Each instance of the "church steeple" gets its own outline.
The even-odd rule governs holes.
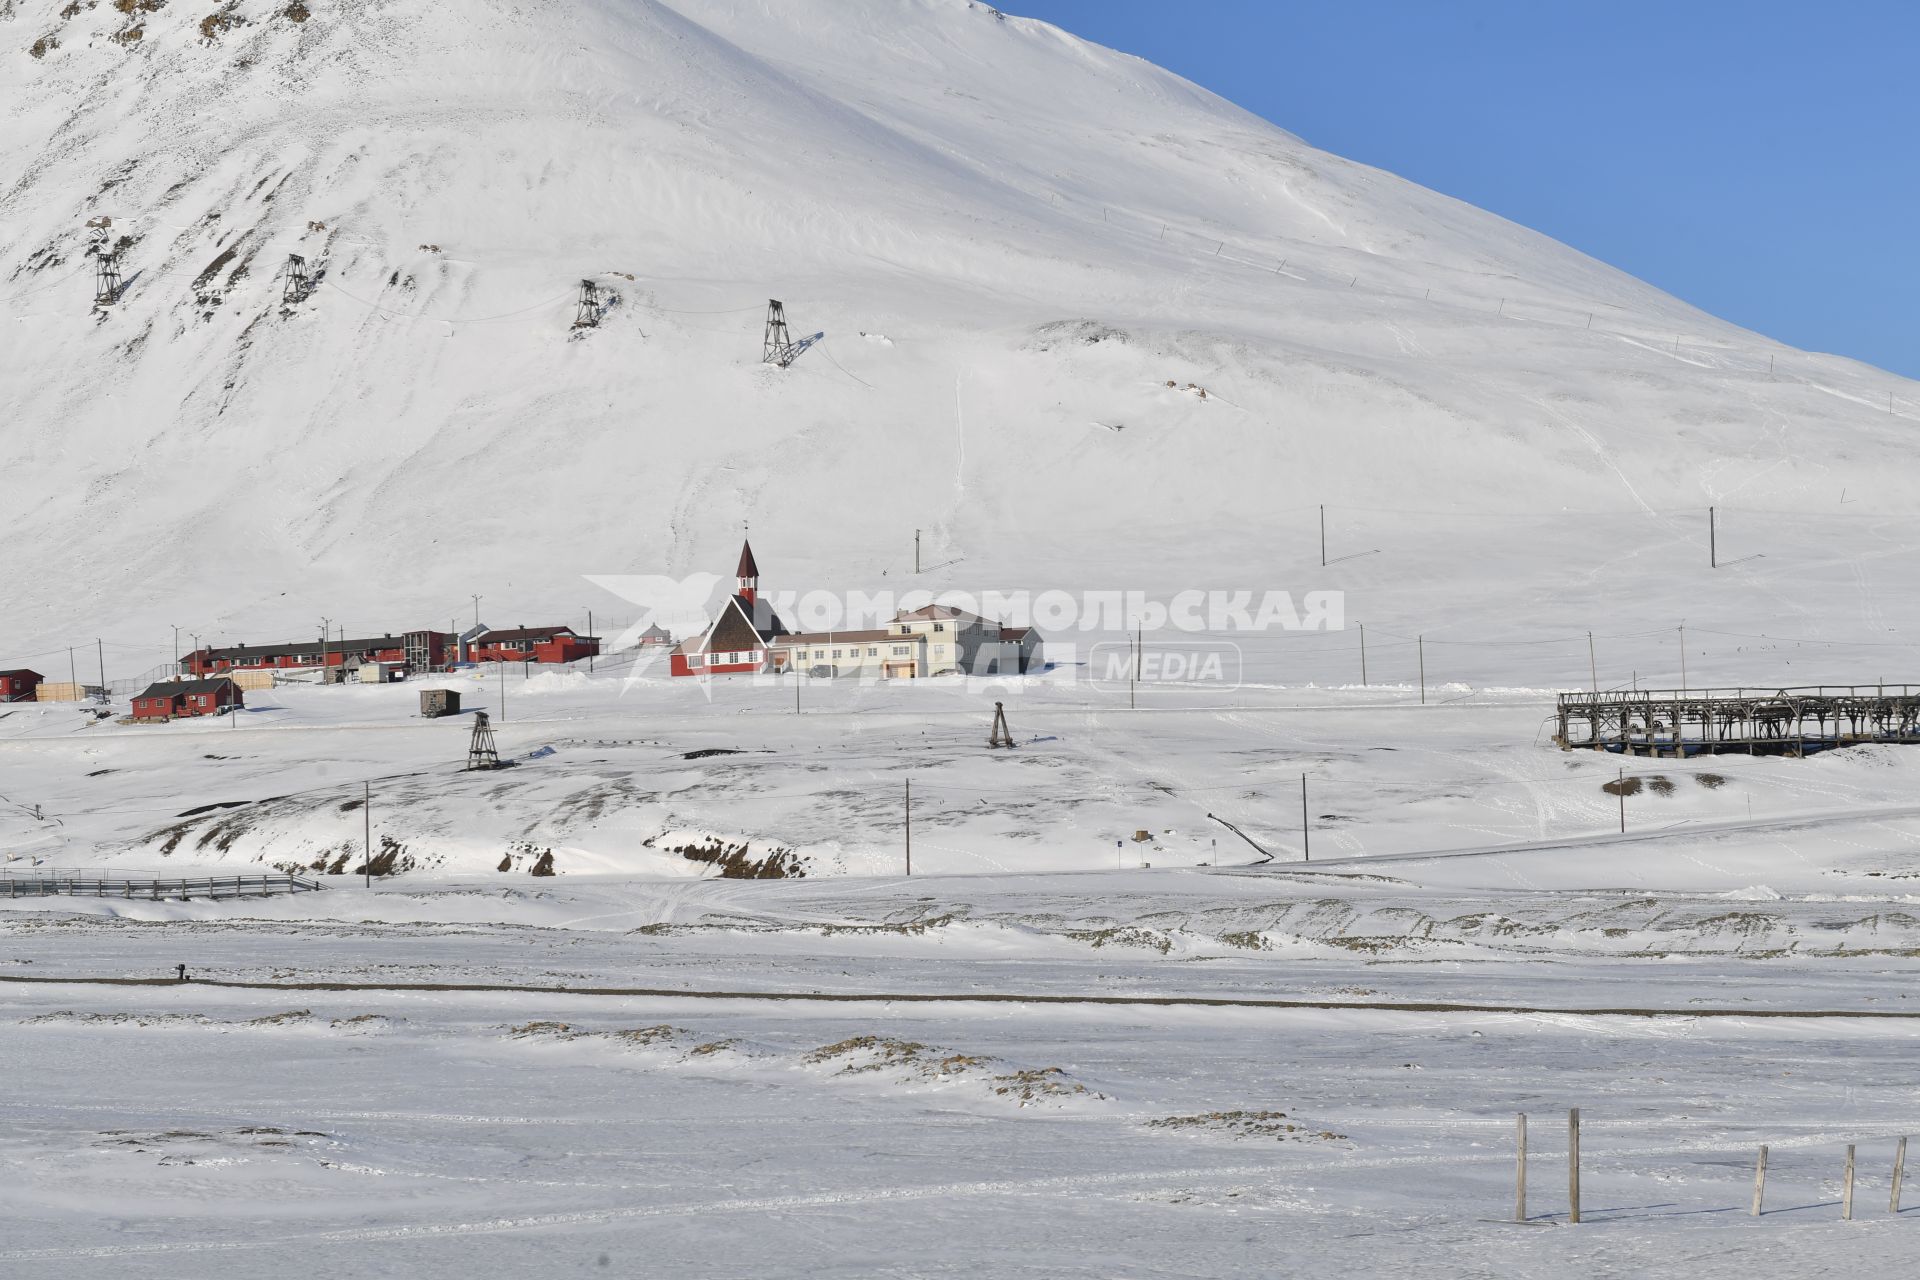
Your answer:
[[[749,542],[743,539],[743,546],[737,570],[737,594],[751,605],[757,598],[759,571]]]

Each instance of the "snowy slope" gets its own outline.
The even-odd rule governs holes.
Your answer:
[[[23,658],[101,632],[117,641],[115,677],[167,659],[171,623],[230,641],[312,631],[323,614],[355,631],[449,619],[480,591],[501,624],[592,606],[586,572],[724,570],[749,519],[776,586],[866,586],[909,566],[912,529],[965,586],[1336,585],[1358,593],[1350,611],[1407,626],[1488,625],[1587,576],[1555,626],[1641,608],[1664,621],[1687,605],[1747,621],[1833,579],[1835,547],[1910,557],[1910,526],[1847,522],[1856,513],[1904,514],[1913,493],[1901,452],[1920,395],[1877,370],[1773,347],[1525,229],[1313,148],[1159,69],[967,0],[472,0],[312,0],[297,23],[278,0],[199,5],[0,3],[0,175],[0,395],[7,407],[0,505],[36,570],[10,591],[0,649]],[[1816,515],[1740,582],[1669,573],[1712,501]],[[84,223],[103,214],[127,237],[125,301],[93,319]],[[758,365],[760,308],[769,295],[827,341],[784,374]],[[1321,577],[1312,539],[1318,504],[1333,504],[1336,538],[1383,554]],[[580,277],[617,286],[623,301],[586,341],[568,341]],[[1829,610],[1877,622],[1876,568],[1843,572]],[[295,251],[326,274],[310,300],[281,315],[279,267]],[[1462,593],[1460,566],[1487,568]]]

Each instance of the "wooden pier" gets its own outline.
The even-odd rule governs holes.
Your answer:
[[[1558,697],[1556,742],[1563,749],[1594,749],[1630,755],[1677,758],[1700,754],[1781,754],[1800,757],[1822,750],[1868,743],[1920,744],[1920,686],[1815,686],[1764,690],[1742,689],[1653,690],[1564,693]]]

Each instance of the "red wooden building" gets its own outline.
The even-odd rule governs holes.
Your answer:
[[[759,572],[749,543],[744,542],[737,570],[737,588],[713,623],[702,633],[684,640],[671,651],[669,671],[672,676],[692,676],[752,673],[767,667],[769,643],[789,631],[769,606],[760,602],[758,594]]]
[[[39,673],[24,669],[0,671],[0,703],[35,701],[37,696],[37,689],[44,679]]]
[[[244,695],[237,682],[222,676],[207,679],[153,684],[133,699],[133,718],[142,721],[157,721],[219,714],[224,709],[244,706]]]
[[[357,667],[366,663],[393,663],[414,672],[443,669],[450,663],[456,638],[448,633],[424,631],[378,637],[331,640],[312,639],[292,643],[203,648],[190,653],[182,661],[183,671],[201,677],[232,670],[283,670],[320,667]]]
[[[600,654],[599,637],[582,635],[567,626],[489,629],[468,644],[468,660],[475,662],[515,662],[566,663]]]

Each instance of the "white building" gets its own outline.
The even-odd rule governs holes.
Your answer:
[[[814,674],[896,679],[946,675],[1005,675],[1025,673],[1038,664],[1039,636],[1032,628],[1006,626],[971,613],[937,604],[897,615],[883,627],[866,630],[781,635],[768,642],[769,670],[780,671],[796,669]]]

